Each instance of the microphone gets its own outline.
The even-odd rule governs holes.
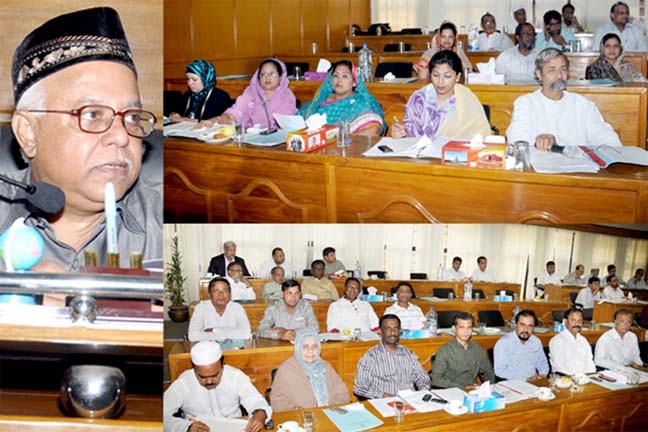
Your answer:
[[[1,174],[0,175],[0,181],[7,183],[25,191],[25,198],[32,206],[41,211],[48,214],[55,214],[61,211],[65,205],[65,193],[58,187],[49,183],[41,182],[36,182],[32,184],[26,184]]]

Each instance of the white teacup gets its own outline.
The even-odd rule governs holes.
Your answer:
[[[294,421],[286,421],[278,426],[278,430],[280,431],[287,432],[299,432],[299,426],[298,422]]]
[[[587,383],[588,382],[588,378],[586,375],[582,374],[577,374],[572,377],[572,378],[574,382],[578,385],[583,385]]]
[[[448,408],[450,411],[457,412],[462,410],[464,405],[462,400],[450,400],[448,403]]]
[[[538,398],[543,399],[547,399],[551,397],[552,393],[551,389],[547,387],[540,387],[536,390],[536,394]]]

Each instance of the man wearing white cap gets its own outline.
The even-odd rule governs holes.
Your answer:
[[[251,414],[245,432],[257,432],[262,430],[266,421],[271,418],[272,410],[266,401],[252,384],[248,376],[238,369],[225,365],[220,345],[210,341],[203,341],[195,345],[191,351],[193,369],[183,372],[164,393],[164,432],[210,432],[209,427],[199,419],[209,417],[235,418],[242,416],[240,404]],[[180,409],[183,417],[175,417]]]
[[[509,26],[511,30],[515,29],[519,25],[527,22],[526,12],[523,4],[515,4],[511,9],[511,13],[514,19]]]

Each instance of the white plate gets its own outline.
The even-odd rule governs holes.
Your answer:
[[[492,335],[502,333],[502,330],[498,328],[492,327],[487,327],[485,328],[484,329],[484,334],[488,335]]]
[[[231,140],[231,137],[217,138],[218,139],[213,138],[214,133],[216,132],[211,132],[198,136],[197,139],[203,142],[213,144],[218,144],[226,142]]]
[[[542,401],[549,401],[555,399],[555,397],[556,397],[554,393],[550,393],[550,396],[545,398],[541,397],[536,393],[536,398]]]
[[[462,408],[458,411],[456,411],[450,410],[450,407],[446,405],[443,410],[449,414],[456,416],[466,414],[468,411],[468,407],[465,406],[465,405],[461,407]]]
[[[577,383],[577,385],[585,385],[590,383],[591,381],[591,379],[589,377],[585,376],[584,379],[579,380]]]
[[[563,389],[568,388],[570,387],[572,383],[571,379],[567,380],[564,380],[559,378],[556,382],[556,386],[559,388]]]

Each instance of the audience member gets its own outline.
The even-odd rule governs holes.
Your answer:
[[[536,74],[541,83],[541,88],[529,94],[518,97],[514,104],[512,120],[507,132],[508,142],[526,141],[539,150],[544,151],[550,150],[554,145],[566,146],[571,145],[597,146],[595,145],[622,146],[619,138],[610,125],[605,122],[594,104],[583,96],[565,91],[569,67],[568,59],[562,51],[550,48],[539,53],[536,62]]]
[[[548,261],[546,264],[546,270],[538,275],[536,283],[536,286],[543,287],[546,285],[562,285],[561,279],[556,272],[556,265],[554,261]]]
[[[507,34],[496,30],[496,21],[494,16],[488,12],[481,17],[481,26],[483,30],[479,34],[479,51],[504,51],[513,47],[513,43]]]
[[[595,276],[591,276],[588,280],[588,286],[580,290],[574,302],[575,304],[579,304],[585,309],[592,309],[594,306],[594,302],[599,300],[602,298],[602,294],[600,291],[600,279]]]
[[[512,7],[511,12],[515,21],[515,23],[514,27],[517,27],[517,25],[523,24],[527,22],[526,11],[523,5],[521,4],[517,4]]]
[[[262,291],[263,300],[267,302],[277,300],[282,298],[282,284],[285,279],[285,273],[283,267],[277,266],[272,269],[271,274],[271,281],[264,284]]]
[[[410,303],[410,301],[413,296],[413,287],[407,282],[398,282],[395,293],[397,301],[392,305],[385,309],[384,315],[391,314],[398,316],[400,320],[402,328],[406,330],[418,330],[423,328],[426,321],[426,318],[419,306]]]
[[[413,93],[408,102],[405,109],[405,115],[402,123],[394,123],[391,127],[391,135],[395,138],[426,136],[432,138],[436,136],[443,136],[457,138],[469,138],[479,133],[486,137],[492,133],[482,105],[478,98],[466,87],[457,83],[463,74],[461,61],[458,55],[451,51],[446,50],[435,53],[429,64],[431,83]]]
[[[438,52],[446,50],[450,50],[456,53],[459,57],[461,61],[463,71],[472,71],[473,67],[462,47],[459,47],[458,42],[456,26],[451,22],[445,21],[440,25],[439,29],[432,40],[432,46],[427,50],[423,54],[414,66],[414,69],[419,79],[425,80],[429,80],[430,76],[429,64],[432,57]]]
[[[612,6],[610,10],[610,21],[598,28],[594,35],[592,46],[592,50],[597,50],[601,45],[601,41],[606,34],[611,33],[616,33],[620,38],[621,44],[627,52],[640,52],[647,51],[648,47],[645,36],[641,27],[629,22],[630,18],[629,7],[625,2],[617,1]]]
[[[590,272],[590,276],[594,276],[599,277],[600,269],[598,268],[591,268]]]
[[[256,295],[248,280],[243,275],[243,268],[241,264],[237,262],[231,262],[227,268],[227,279],[230,285],[232,293],[232,300],[256,300]]]
[[[346,268],[342,262],[336,258],[336,250],[332,247],[325,247],[322,253],[325,264],[325,268],[324,273],[327,276],[336,273],[340,271],[345,272]]]
[[[328,299],[336,300],[339,296],[336,287],[327,277],[324,277],[324,271],[325,265],[323,260],[316,260],[311,263],[311,271],[312,277],[305,278],[302,282],[302,293],[315,296],[319,300]]]
[[[508,380],[523,380],[534,381],[546,377],[549,371],[548,363],[540,339],[532,334],[537,323],[537,318],[534,310],[523,309],[515,317],[515,331],[507,333],[496,342],[494,349],[494,371],[496,376]]]
[[[250,273],[245,265],[245,261],[243,258],[236,256],[237,245],[232,241],[226,241],[223,245],[223,253],[212,258],[211,258],[207,273],[208,272],[219,276],[226,276],[228,265],[233,262],[237,262],[243,267],[243,276],[249,277]]]
[[[567,2],[562,8],[563,27],[569,31],[573,34],[580,33],[584,31],[583,27],[580,23],[575,15],[575,8],[573,4]]]
[[[495,282],[495,279],[487,268],[487,259],[484,255],[477,258],[478,267],[472,274],[472,280],[476,282]]]
[[[373,308],[368,302],[358,299],[361,289],[361,283],[356,277],[350,277],[345,280],[344,291],[343,297],[330,304],[327,315],[327,331],[335,333],[340,332],[346,329],[351,331],[358,328],[363,332],[378,330],[378,318]]]
[[[588,282],[584,275],[584,265],[578,264],[573,272],[568,273],[563,279],[563,283],[567,285],[584,285]]]
[[[330,364],[321,358],[321,346],[317,332],[307,329],[298,332],[295,341],[294,355],[283,362],[279,367],[272,385],[270,396],[271,406],[277,412],[347,403],[351,400],[345,383]]]
[[[207,340],[246,339],[251,339],[251,327],[244,308],[240,304],[231,301],[231,288],[227,278],[215,277],[209,283],[208,291],[210,300],[202,300],[196,305],[189,324],[188,337],[191,342]]]
[[[621,276],[616,274],[617,269],[615,265],[610,263],[607,267],[607,271],[608,273],[605,279],[606,281],[606,286],[607,284],[607,277],[610,276],[616,276],[617,280],[620,285],[624,285],[625,283],[622,278]]]
[[[566,375],[595,372],[596,368],[593,361],[592,352],[589,342],[580,333],[582,329],[583,313],[581,309],[574,308],[565,311],[563,322],[565,325],[566,329],[551,338],[549,344],[551,368],[553,372],[555,372]]]
[[[373,399],[394,396],[400,391],[409,389],[426,390],[430,389],[430,379],[423,369],[416,354],[408,348],[399,344],[401,329],[400,319],[396,315],[388,314],[380,318],[379,322],[381,338],[381,342],[368,350],[358,361],[354,384],[354,394],[362,398]]]
[[[276,301],[265,309],[264,315],[258,327],[258,333],[261,337],[294,341],[297,331],[307,328],[315,332],[319,332],[319,324],[311,305],[308,301],[301,299],[301,289],[300,284],[296,280],[288,279],[282,283],[282,300]]]
[[[192,369],[184,371],[168,388],[164,393],[163,409],[164,427],[165,432],[180,432],[209,431],[209,427],[197,418],[207,417],[236,418],[242,416],[241,405],[249,414],[249,420],[245,432],[261,432],[265,424],[272,417],[272,409],[251,382],[249,377],[238,369],[224,364],[224,359],[219,343],[204,341],[195,345],[191,350]],[[183,417],[174,416],[181,409]]]
[[[535,48],[535,40],[536,34],[533,25],[528,23],[524,23],[517,26],[515,30],[517,45],[503,51],[496,59],[496,72],[499,74],[504,74],[506,82],[517,81],[536,81],[535,68],[535,62],[537,55]]]
[[[261,268],[260,266],[258,277],[266,279],[271,277],[271,273],[274,267],[280,266],[284,271],[284,275],[288,275],[289,278],[293,278],[295,276],[292,264],[285,259],[285,254],[282,248],[276,246],[272,251],[272,257],[266,261],[262,263]]]
[[[326,114],[328,124],[337,124],[343,121],[349,122],[349,130],[351,134],[375,136],[381,135],[385,128],[385,123],[382,109],[380,103],[368,91],[362,79],[358,75],[356,66],[348,60],[341,60],[331,66],[331,70],[326,80],[317,91],[314,98],[302,107],[299,112],[305,119],[314,114]]]
[[[613,33],[608,33],[601,39],[600,54],[598,59],[586,68],[586,79],[609,79],[618,82],[645,82],[646,78],[642,74],[640,70],[632,63],[624,59],[624,51],[619,36]]]
[[[211,127],[215,124],[225,124],[234,122],[242,124],[244,129],[259,124],[262,128],[275,129],[277,125],[273,116],[275,113],[291,115],[296,113],[296,98],[288,86],[289,82],[285,64],[276,58],[266,58],[259,65],[250,82],[241,95],[237,97],[236,102],[220,116],[200,122],[196,127]]]
[[[598,340],[595,347],[595,365],[607,369],[613,369],[623,366],[631,366],[642,367],[643,363],[640,354],[637,336],[630,330],[633,322],[633,316],[632,312],[626,309],[618,309],[614,315],[614,321],[615,327],[605,332]]]
[[[544,14],[543,18],[544,24],[544,31],[540,33],[536,36],[536,50],[541,51],[547,48],[553,48],[562,51],[567,46],[570,41],[574,41],[576,39],[572,32],[562,27],[562,21],[561,14],[555,10],[550,10]]]
[[[432,368],[432,386],[445,388],[456,387],[462,389],[469,386],[477,385],[476,377],[480,378],[482,382],[489,381],[495,384],[495,375],[492,367],[482,347],[471,340],[474,320],[471,314],[466,312],[459,312],[454,318],[452,329],[455,335],[453,340],[442,345],[437,351]]]
[[[188,64],[185,71],[187,83],[189,90],[182,96],[178,112],[173,112],[169,114],[170,120],[175,122],[184,121],[197,121],[214,117],[220,115],[234,103],[227,92],[216,87],[216,70],[211,62],[204,60],[195,60]]]
[[[462,264],[462,260],[460,256],[455,256],[452,261],[452,266],[444,270],[443,275],[443,279],[441,280],[448,281],[463,281],[466,276],[464,272],[460,268]]]
[[[603,291],[602,297],[607,300],[610,300],[616,302],[624,301],[625,295],[619,285],[618,278],[616,275],[610,275],[606,277],[606,286]]]
[[[8,173],[9,178],[27,184],[42,180],[60,188],[65,196],[51,197],[51,214],[37,210],[25,200],[23,192],[5,183],[0,187],[0,232],[5,232],[18,218],[24,218],[24,224],[37,231],[44,242],[44,254],[41,261],[31,270],[48,272],[77,271],[84,264],[84,252],[95,252],[98,266],[107,266],[107,233],[104,203],[106,182],[113,183],[117,204],[116,229],[121,267],[129,267],[130,252],[142,252],[144,259],[160,259],[163,254],[162,226],[161,165],[156,166],[154,156],[145,177],[143,161],[145,145],[142,140],[153,132],[156,121],[155,115],[143,109],[132,54],[118,14],[114,9],[101,7],[76,11],[53,18],[32,31],[15,50],[11,71],[15,109],[11,121],[14,136],[28,169]],[[39,9],[39,17],[50,9]],[[8,35],[12,30],[5,26],[4,34]],[[32,17],[15,17],[20,19],[32,21]],[[2,158],[10,158],[8,148]],[[4,270],[4,262],[0,259],[0,270]],[[6,87],[3,96],[9,100]],[[57,201],[63,209],[55,209]],[[10,62],[5,57],[4,68]]]
[[[641,268],[637,268],[634,275],[628,282],[626,286],[630,289],[648,289],[646,281],[644,278],[645,271]]]

